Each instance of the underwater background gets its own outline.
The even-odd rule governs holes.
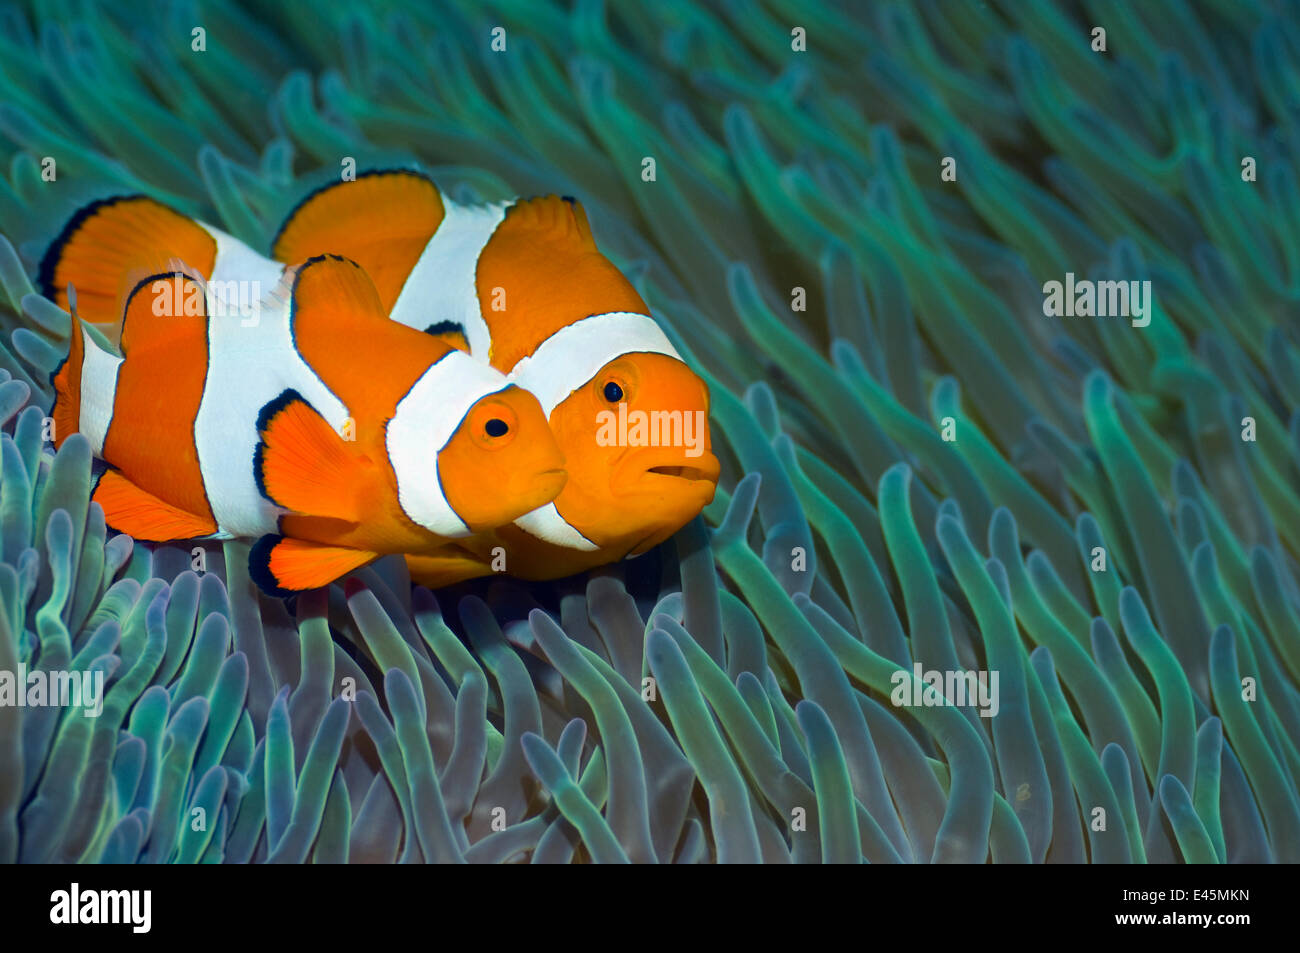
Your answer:
[[[0,862],[129,862],[1297,862],[1300,847],[1300,9],[1268,0],[1021,2],[488,2],[271,4],[34,2],[0,9],[0,234],[0,670],[102,670],[108,686],[103,713],[0,706]],[[108,533],[91,489],[89,444],[45,445],[50,372],[66,351],[70,315],[34,294],[32,278],[44,246],[76,207],[103,194],[148,193],[263,250],[294,202],[352,168],[421,165],[464,202],[561,192],[583,200],[602,248],[630,276],[679,350],[708,380],[722,482],[703,516],[649,556],[554,584],[490,579],[435,593],[411,586],[401,559],[387,558],[342,584],[285,603],[262,596],[247,576],[245,543],[148,547]],[[1067,278],[1152,282],[1150,321],[1044,315],[1044,283]],[[896,671],[998,672],[999,709],[893,703]]]

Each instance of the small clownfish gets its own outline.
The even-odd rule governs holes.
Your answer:
[[[435,586],[491,572],[498,545],[505,550],[507,572],[528,579],[552,579],[645,552],[672,535],[713,499],[720,465],[711,450],[707,422],[709,399],[706,384],[685,364],[630,283],[596,247],[584,209],[575,199],[552,196],[484,206],[463,206],[445,197],[431,179],[411,171],[380,171],[327,186],[307,196],[289,216],[273,243],[272,255],[282,262],[333,252],[356,260],[374,278],[383,307],[395,321],[443,337],[537,396],[566,458],[569,481],[557,499],[490,533],[462,541],[441,555],[408,557],[414,579]]]
[[[57,445],[80,431],[107,466],[92,493],[110,527],[147,542],[203,538],[257,538],[249,557],[250,575],[267,593],[278,596],[325,585],[385,554],[435,552],[450,539],[489,530],[553,499],[565,483],[563,460],[535,397],[443,342],[388,320],[364,271],[348,260],[324,255],[287,270],[274,289],[251,308],[224,317],[202,278],[182,270],[142,279],[124,298],[119,357],[100,348],[74,317],[68,355],[51,376],[56,393],[53,413]]]

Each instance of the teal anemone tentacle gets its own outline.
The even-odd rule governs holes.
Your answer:
[[[0,12],[0,860],[65,863],[764,862],[1263,862],[1295,860],[1300,834],[1300,136],[1300,20],[1289,4],[1196,0],[883,4],[468,0],[303,6],[205,0],[200,30],[191,4],[19,3]],[[428,173],[445,202],[476,206],[556,193],[582,204],[593,238],[708,390],[709,445],[721,466],[712,501],[659,547],[564,580],[517,580],[507,570],[430,593],[393,554],[290,602],[265,596],[248,574],[248,539],[137,541],[122,533],[88,434],[102,395],[54,396],[74,327],[104,353],[121,356],[116,323],[82,321],[119,282],[114,248],[42,268],[49,243],[87,202],[127,193],[155,199],[267,253],[287,214],[321,186],[384,170]],[[998,674],[999,712],[986,717],[927,692],[938,679]],[[101,454],[173,443],[132,405],[113,414]],[[535,303],[511,283],[511,324],[527,321]],[[348,238],[381,239],[362,208]],[[578,290],[566,274],[546,307]]]

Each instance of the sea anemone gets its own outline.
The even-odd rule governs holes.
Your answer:
[[[876,3],[852,13],[829,3],[438,2],[399,6],[213,3],[42,5],[0,12],[0,137],[12,156],[0,208],[0,673],[102,672],[103,705],[0,707],[0,861],[129,862],[1259,862],[1300,860],[1300,77],[1300,18],[1284,3]],[[630,275],[677,347],[708,381],[722,482],[705,513],[651,555],[549,585],[494,578],[431,594],[393,557],[286,604],[249,583],[246,543],[146,546],[110,532],[91,494],[91,447],[78,435],[48,449],[49,372],[64,355],[71,318],[32,286],[42,248],[75,207],[98,195],[143,191],[264,249],[293,202],[321,182],[365,168],[419,165],[465,201],[554,192],[581,196],[603,249]],[[1045,315],[1045,284],[1078,280],[1150,282],[1145,318]],[[950,704],[924,680],[929,672],[998,675],[990,706]]]

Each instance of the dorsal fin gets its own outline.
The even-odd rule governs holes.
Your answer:
[[[203,280],[197,275],[180,270],[153,274],[139,281],[128,294],[123,309],[120,348],[125,358],[133,347],[175,346],[181,354],[197,342],[206,342],[207,310]]]
[[[356,262],[330,254],[311,259],[295,271],[293,295],[292,330],[297,350],[326,385],[346,404],[357,421],[361,440],[383,424],[415,380],[454,347],[447,341],[389,320],[366,273]]]
[[[491,334],[491,365],[506,372],[558,330],[589,316],[615,312],[648,313],[648,308],[629,281],[596,247],[584,212],[576,201],[549,196],[517,202],[507,213],[479,254],[475,277],[480,310]],[[508,303],[504,311],[494,305],[498,298]]]
[[[289,215],[272,244],[272,256],[287,264],[296,264],[323,254],[343,255],[359,263],[373,280],[385,314],[390,312],[419,257],[443,220],[445,209],[437,185],[426,176],[410,170],[384,170],[364,173],[351,181],[332,183],[308,195]]]
[[[362,333],[367,323],[381,329],[390,323],[373,282],[367,271],[358,262],[336,254],[321,254],[308,259],[293,270],[292,281],[293,308],[296,315],[327,316],[338,322],[338,330],[354,334]]]
[[[69,306],[67,285],[75,286],[80,317],[94,324],[115,324],[120,315],[120,303],[123,293],[135,285],[126,283],[132,278],[138,278],[144,268],[151,268],[175,258],[183,260],[205,277],[211,275],[216,255],[216,241],[200,224],[147,196],[137,195],[110,198],[92,203],[77,211],[46,251],[39,268],[38,282],[41,292],[66,310]]]
[[[548,241],[558,243],[571,243],[574,250],[598,251],[584,208],[577,200],[569,196],[549,195],[519,200],[507,209],[504,225],[513,228],[535,230],[544,234]]]

